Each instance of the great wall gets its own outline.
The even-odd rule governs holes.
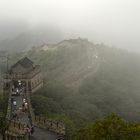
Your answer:
[[[36,116],[34,113],[31,102],[30,96],[36,91],[43,86],[43,81],[41,76],[41,72],[37,67],[37,72],[36,70],[36,66],[32,64],[34,63],[32,61],[27,58],[23,58],[14,65],[9,72],[4,78],[3,90],[3,94],[7,94],[9,98],[6,118],[7,122],[7,128],[3,139],[6,140],[66,140],[66,130],[65,125],[61,122],[55,121],[42,116]],[[12,89],[15,82],[19,81],[23,83],[25,89],[24,90],[22,94],[17,96],[12,96],[13,89]],[[18,118],[19,119],[13,119],[14,106],[13,105],[13,97],[17,103],[16,107],[20,114]],[[23,98],[25,98],[28,105],[28,109],[27,112],[22,112],[22,110],[20,110],[22,106],[22,102]],[[29,125],[29,120],[31,123],[33,127],[34,125],[34,131],[33,135],[32,135],[26,131],[26,126]]]

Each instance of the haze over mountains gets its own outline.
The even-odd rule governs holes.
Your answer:
[[[79,33],[77,33],[73,34],[64,32],[60,30],[60,29],[56,27],[56,28],[52,26],[35,28],[33,29],[23,29],[21,32],[21,26],[18,31],[18,26],[14,26],[16,27],[9,27],[8,31],[8,35],[3,27],[2,31],[3,30],[0,34],[0,50],[4,50],[11,52],[17,52],[24,51],[28,50],[34,46],[36,46],[44,44],[48,44],[53,43],[51,44],[57,43],[63,40],[73,38],[77,38],[82,37],[80,38],[85,38],[89,37],[92,42],[100,44],[101,44],[107,41],[98,41],[97,36],[95,35],[92,36],[88,35],[81,34],[81,37]],[[122,45],[117,45],[119,46],[113,45],[116,47],[129,50],[130,51],[136,52],[140,53],[139,48],[135,48],[135,44],[134,43],[134,48],[132,47],[122,47]],[[12,30],[17,30],[17,32],[13,32]],[[108,47],[109,46],[113,46],[109,43]],[[5,34],[2,33],[5,32]],[[108,43],[107,44],[104,45],[107,45]],[[8,37],[5,37],[6,36]]]
[[[14,32],[13,35],[9,35],[6,39],[0,40],[0,50],[5,50],[11,52],[18,52],[27,50],[34,46],[40,45],[46,43],[54,43],[60,41],[62,39],[62,35],[60,31],[54,28],[50,28],[45,27],[47,28],[43,28],[31,30],[23,29],[25,30],[20,31],[20,33],[18,33]],[[18,28],[15,27],[14,29],[18,32]],[[13,32],[12,29],[9,29],[9,32]]]
[[[131,53],[125,50],[120,49],[106,46],[102,44],[97,44],[90,42],[86,39],[77,38],[79,39],[75,39],[63,40],[58,43],[49,44],[37,45],[28,50],[23,52],[13,53],[9,56],[9,66],[14,64],[18,60],[26,56],[33,60],[36,64],[40,64],[42,68],[44,83],[44,87],[32,95],[32,103],[34,110],[37,115],[45,115],[49,118],[53,118],[64,122],[68,128],[68,136],[73,140],[73,135],[75,135],[76,130],[87,125],[87,123],[91,123],[98,119],[104,118],[113,112],[117,113],[127,120],[132,121],[138,123],[140,122],[139,114],[140,102],[140,93],[139,95],[140,87],[140,77],[139,73],[140,69],[140,55],[135,53]],[[0,61],[1,68],[6,67],[5,61]]]
[[[22,0],[20,1],[16,0],[12,1],[4,0],[0,0],[0,7],[1,10],[0,15],[0,48],[5,48],[3,49],[11,48],[12,51],[15,46],[16,50],[21,50],[25,47],[26,48],[35,44],[35,43],[40,44],[40,42],[44,43],[48,43],[52,42],[55,43],[65,39],[76,38],[80,37],[83,38],[87,38],[91,41],[97,43],[101,43],[105,44],[109,46],[116,46],[120,48],[127,49],[140,52],[140,39],[139,41],[140,31],[139,27],[140,21],[139,9],[140,1],[138,0],[119,0],[115,1],[109,0],[104,1],[102,0],[61,0],[57,1],[53,0],[49,1],[45,0],[36,0],[38,1],[30,0]]]
[[[91,123],[98,119],[104,118],[113,112],[117,113],[127,120],[132,121],[138,123],[140,122],[139,114],[140,102],[140,93],[139,95],[140,87],[140,77],[139,73],[140,69],[140,55],[112,47],[110,47],[100,44],[95,44],[85,39],[78,38],[80,39],[75,39],[63,40],[58,43],[41,45],[34,47],[28,51],[20,53],[13,54],[13,56],[10,56],[10,61],[16,62],[19,59],[25,56],[27,56],[37,64],[40,64],[42,67],[43,76],[44,80],[44,87],[36,93],[32,95],[32,103],[36,114],[40,114],[45,115],[48,117],[63,121],[68,128],[68,133],[69,137],[73,140],[73,135],[75,134],[76,130],[87,125],[87,123]]]
[[[44,86],[34,94],[31,94],[31,99],[35,114],[41,116],[64,122],[66,126],[68,135],[70,140],[75,140],[75,133],[81,128],[81,134],[84,135],[83,130],[87,131],[86,126],[115,112],[128,121],[133,122],[140,123],[140,38],[139,40],[140,34],[140,0],[57,0],[0,0],[0,56],[7,55],[8,53],[8,57],[0,57],[0,68],[1,82],[2,80],[2,76],[7,69],[23,57],[27,57],[37,64],[41,65],[41,68],[43,76]],[[114,128],[114,123],[111,119],[111,123],[106,125],[106,119],[105,122],[105,127],[103,126],[107,133],[107,140],[109,139],[106,127],[111,128],[111,132],[114,133],[115,128],[120,129],[118,121],[118,117],[115,117],[117,122]],[[0,99],[0,111],[3,108],[5,103]],[[138,132],[133,126],[132,132],[140,133],[140,127]],[[95,133],[103,133],[102,129],[97,129],[101,132],[95,131]],[[134,138],[132,134],[132,140],[137,140]],[[125,127],[129,128],[127,123]],[[98,126],[102,126],[100,122]],[[82,136],[79,140],[83,140]],[[125,138],[119,138],[123,140]]]
[[[10,57],[10,62],[14,63],[20,58],[27,56],[38,64],[42,65],[43,76],[44,80],[44,88],[39,91],[38,93],[33,96],[33,103],[37,113],[46,114],[51,117],[64,115],[74,122],[74,123],[79,125],[79,120],[83,120],[83,123],[87,121],[84,120],[92,121],[106,116],[113,112],[117,112],[126,119],[128,120],[140,122],[139,115],[140,102],[139,104],[140,96],[139,92],[140,90],[140,78],[139,74],[140,68],[140,55],[112,47],[108,47],[101,44],[100,45],[92,43],[85,39],[80,39],[76,39],[64,40],[58,43],[52,44],[47,44],[34,47],[28,51],[22,53],[14,54]]]

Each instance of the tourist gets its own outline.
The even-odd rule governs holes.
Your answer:
[[[25,103],[23,103],[22,106],[22,110],[24,113],[25,109]]]
[[[19,95],[19,90],[20,89],[16,88],[16,94]]]
[[[17,117],[16,117],[18,121],[19,121],[20,116],[19,118],[20,114],[20,110],[18,110],[20,109],[16,110]]]
[[[28,117],[28,121],[31,126],[32,126],[32,120],[30,114]]]
[[[34,132],[34,128],[32,124],[30,131],[31,136]]]
[[[13,102],[14,108],[15,111],[17,103],[15,99]]]
[[[26,100],[27,99],[23,98],[23,102],[25,105]]]
[[[28,103],[26,101],[25,103],[25,112],[27,112],[28,107]]]
[[[12,84],[12,92],[14,92],[15,88],[14,84],[13,86]]]
[[[18,118],[17,117],[17,114],[14,110],[12,113],[13,120],[14,119]]]

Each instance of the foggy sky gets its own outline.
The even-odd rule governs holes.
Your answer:
[[[139,29],[140,21],[140,0],[0,0],[0,40],[6,39],[8,38],[12,38],[23,32],[26,32],[37,29],[49,28],[49,32],[54,29],[61,33],[57,33],[62,36],[60,37],[63,39],[75,38],[80,37],[87,38],[91,41],[97,43],[103,43],[107,45],[120,47],[140,52],[140,27]]]

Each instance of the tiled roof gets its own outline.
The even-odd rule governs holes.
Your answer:
[[[16,64],[12,66],[12,68],[16,67],[19,63],[21,65],[25,68],[28,68],[33,67],[33,63],[29,58],[25,57],[23,59],[19,60]]]

